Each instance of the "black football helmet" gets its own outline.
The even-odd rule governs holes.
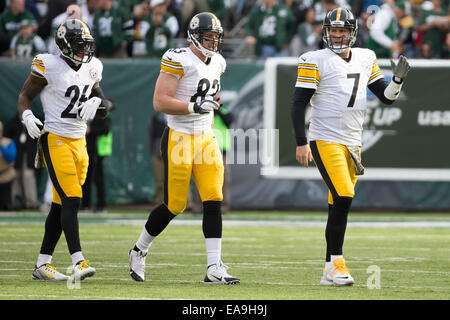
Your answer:
[[[187,35],[190,42],[207,57],[212,57],[216,53],[221,53],[223,40],[223,29],[220,20],[212,13],[208,12],[204,12],[196,15],[192,18],[188,26]],[[214,32],[218,34],[218,39],[214,41],[214,49],[212,50],[205,48],[202,44],[203,40],[206,39],[203,34],[206,32]]]
[[[324,42],[328,45],[328,47],[336,53],[340,53],[344,51],[355,43],[358,29],[358,24],[353,14],[350,10],[343,8],[335,8],[327,13],[323,23],[322,38]],[[350,36],[342,36],[340,44],[338,45],[333,44],[332,39],[337,37],[331,37],[330,32],[330,28],[346,28],[350,29]]]
[[[56,44],[62,55],[77,64],[90,62],[95,52],[95,42],[88,26],[80,20],[76,19],[69,19],[59,26],[56,32],[55,37]]]

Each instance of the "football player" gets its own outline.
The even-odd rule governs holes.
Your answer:
[[[367,86],[384,104],[392,104],[397,98],[410,67],[406,58],[401,56],[397,64],[391,61],[393,72],[392,81],[388,84],[384,79],[377,64],[375,53],[369,49],[351,48],[355,42],[358,29],[357,21],[351,11],[343,8],[335,8],[326,15],[323,24],[323,39],[328,48],[306,53],[299,57],[297,79],[292,101],[292,117],[297,144],[296,159],[302,165],[307,167],[312,158],[329,190],[328,202],[329,210],[325,234],[326,242],[326,261],[320,285],[354,285],[354,280],[346,266],[343,256],[343,245],[348,215],[354,195],[357,177],[365,172],[361,160],[361,136],[366,108],[366,90]],[[305,133],[305,107],[311,102],[311,117],[308,140]]]
[[[188,34],[189,46],[184,48],[170,49],[166,51],[161,60],[161,71],[156,83],[153,101],[155,111],[167,113],[168,123],[161,139],[161,153],[165,168],[164,195],[164,202],[152,211],[135,246],[129,252],[130,276],[137,281],[145,281],[145,261],[148,250],[154,239],[163,231],[173,218],[182,213],[185,209],[191,176],[193,176],[203,203],[203,233],[206,241],[207,269],[204,283],[232,284],[239,283],[239,279],[228,274],[227,269],[221,259],[222,217],[221,213],[222,191],[224,176],[224,167],[220,150],[212,129],[214,110],[220,109],[220,77],[226,69],[226,62],[220,53],[223,35],[223,30],[220,22],[214,14],[205,12],[194,15],[188,26]]]
[[[59,272],[51,263],[53,252],[62,232],[64,232],[73,265],[73,276],[76,281],[94,275],[95,270],[83,256],[80,244],[78,220],[77,216],[82,194],[82,186],[85,180],[88,168],[88,157],[85,138],[87,123],[99,112],[105,115],[104,96],[99,86],[102,76],[103,64],[93,56],[95,51],[95,43],[88,26],[80,20],[69,19],[58,27],[55,37],[56,44],[60,52],[60,55],[39,54],[32,60],[31,73],[25,82],[18,98],[18,111],[31,138],[38,138],[38,151],[35,164],[38,168],[41,162],[46,166],[53,185],[53,198],[50,211],[46,219],[44,235],[36,266],[32,274],[33,279],[56,280],[65,280],[69,277]],[[39,93],[45,116],[44,125],[32,112],[32,101]]]

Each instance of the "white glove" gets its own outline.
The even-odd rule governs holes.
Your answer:
[[[25,126],[30,137],[34,139],[39,137],[40,135],[41,130],[38,126],[38,125],[43,126],[43,124],[39,119],[34,116],[33,112],[29,109],[27,109],[22,113],[22,117],[23,121],[22,122]]]
[[[87,121],[92,120],[95,116],[96,112],[102,101],[102,99],[98,97],[92,97],[92,98],[86,101],[79,107],[80,111],[80,116],[83,120]]]
[[[190,113],[196,113],[203,114],[208,113],[215,110],[219,110],[221,106],[222,105],[217,102],[212,100],[202,100],[199,104],[192,102],[189,104],[188,109]]]

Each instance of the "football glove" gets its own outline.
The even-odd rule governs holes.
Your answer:
[[[406,57],[402,55],[403,56],[400,56],[397,65],[392,59],[391,61],[391,65],[393,72],[394,79],[398,82],[402,82],[402,81],[406,76],[411,68],[408,61]],[[396,79],[394,78],[398,78],[401,80]]]
[[[102,99],[98,97],[92,97],[81,105],[79,108],[80,110],[79,114],[82,119],[86,121],[92,120],[95,116],[98,108],[100,105],[102,101]]]
[[[188,109],[190,113],[194,113],[205,114],[215,110],[219,110],[221,106],[222,105],[217,102],[212,100],[203,100],[199,103],[190,102]]]
[[[39,119],[34,116],[33,112],[29,109],[27,109],[22,113],[22,117],[23,121],[22,122],[25,126],[30,137],[34,139],[39,137],[40,136],[41,128],[37,127],[39,126],[43,126],[43,124]]]

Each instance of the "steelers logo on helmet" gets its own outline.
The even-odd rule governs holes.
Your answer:
[[[57,37],[61,39],[65,37],[66,33],[66,29],[64,25],[61,25],[57,30]]]
[[[220,21],[213,13],[209,12],[204,12],[196,15],[192,18],[189,24],[187,33],[188,39],[203,55],[207,57],[212,57],[214,54],[222,52],[221,51],[223,39],[223,29],[221,26]],[[204,45],[205,40],[209,42],[209,46],[208,44],[206,48]],[[217,35],[215,37],[211,37],[210,33],[214,33]],[[208,35],[204,34],[208,33]]]

